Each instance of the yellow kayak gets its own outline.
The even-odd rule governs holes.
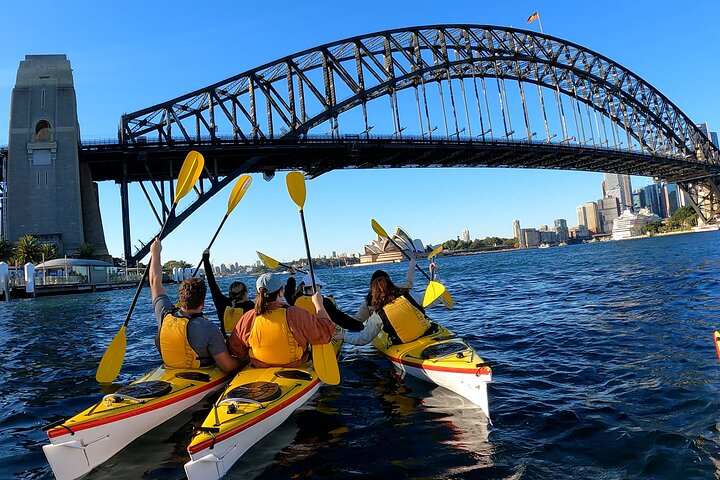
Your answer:
[[[198,369],[172,369],[162,365],[114,393],[106,395],[97,403],[71,418],[45,427],[51,443],[42,447],[56,478],[60,480],[71,480],[82,476],[114,455],[138,437],[197,403],[211,393],[220,389],[230,381],[231,375],[215,367]]]
[[[485,362],[469,344],[449,330],[435,323],[436,327],[432,333],[408,343],[393,345],[385,332],[381,331],[373,341],[373,345],[390,360],[398,371],[446,388],[466,398],[480,407],[487,417],[490,419],[487,389],[487,384],[492,381],[492,362]]]
[[[190,455],[191,461],[185,464],[185,471],[189,480],[221,479],[240,457],[256,443],[279,426],[297,409],[309,400],[323,384],[313,367],[312,361],[300,366],[288,368],[278,367],[258,368],[248,365],[239,372],[224,391],[191,441],[187,449]],[[337,355],[341,347],[341,341],[333,341],[333,347]]]

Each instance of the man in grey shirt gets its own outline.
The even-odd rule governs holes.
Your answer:
[[[150,283],[153,306],[158,323],[159,332],[155,342],[166,364],[174,363],[168,366],[177,366],[186,360],[187,345],[191,347],[194,359],[188,357],[188,362],[198,359],[201,367],[216,365],[224,371],[229,372],[239,368],[244,364],[229,354],[223,336],[218,327],[203,316],[202,312],[205,303],[206,285],[202,279],[194,278],[184,280],[179,289],[179,309],[171,301],[162,282],[161,242],[157,238],[151,245]],[[162,328],[165,321],[182,326],[187,321],[184,333],[180,328]]]

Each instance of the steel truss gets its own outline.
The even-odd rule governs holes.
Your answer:
[[[294,54],[161,104],[122,116],[119,143],[137,149],[146,142],[172,149],[181,144],[222,145],[229,140],[239,143],[270,142],[277,140],[307,140],[315,136],[340,140],[352,137],[369,140],[374,126],[386,122],[384,139],[406,140],[412,131],[423,140],[468,140],[479,143],[518,142],[556,144],[573,148],[575,152],[594,150],[625,150],[629,161],[593,162],[592,170],[621,173],[629,173],[638,154],[662,162],[674,161],[695,166],[707,176],[694,174],[692,181],[663,171],[666,180],[678,182],[691,198],[704,220],[713,220],[719,211],[716,170],[720,163],[720,152],[683,112],[642,78],[603,55],[559,38],[519,29],[478,25],[435,25],[385,31],[346,39]],[[545,156],[515,165],[539,168],[563,168],[563,164]],[[388,104],[379,114],[375,104],[384,99]],[[545,135],[534,133],[533,123],[541,125]],[[580,153],[574,161],[584,161]],[[198,196],[208,196],[212,188]],[[220,181],[209,177],[214,186]],[[335,168],[331,163],[324,170]]]

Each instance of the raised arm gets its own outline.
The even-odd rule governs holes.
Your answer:
[[[162,247],[160,239],[156,238],[151,245],[150,251],[151,253],[149,279],[151,290],[151,295],[153,302],[159,295],[168,293],[162,283],[162,268],[161,253]]]
[[[203,253],[202,260],[206,278],[217,314],[222,319],[225,309],[230,303],[230,299],[223,294],[215,279],[212,267],[210,263],[210,253],[207,248]]]

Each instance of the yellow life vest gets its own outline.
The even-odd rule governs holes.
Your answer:
[[[285,365],[300,359],[304,352],[302,348],[295,339],[288,326],[285,308],[279,308],[255,317],[248,341],[250,348],[250,357],[269,365]]]
[[[176,310],[164,316],[160,330],[159,337],[160,352],[164,363],[167,367],[176,368],[199,368],[201,364],[197,354],[188,342],[187,333],[187,329],[188,323],[192,317],[176,316],[180,311]]]
[[[414,340],[425,334],[431,326],[430,321],[420,309],[404,295],[394,300],[381,309],[380,315],[384,323],[388,322],[394,331],[401,343],[406,343]]]
[[[237,323],[246,311],[242,308],[238,307],[234,307],[228,306],[225,310],[223,317],[223,323],[224,333],[232,333]]]
[[[312,301],[312,295],[302,295],[296,299],[294,305],[305,310],[314,315],[318,313]],[[335,299],[331,296],[325,297],[330,300],[336,307],[337,305]]]

